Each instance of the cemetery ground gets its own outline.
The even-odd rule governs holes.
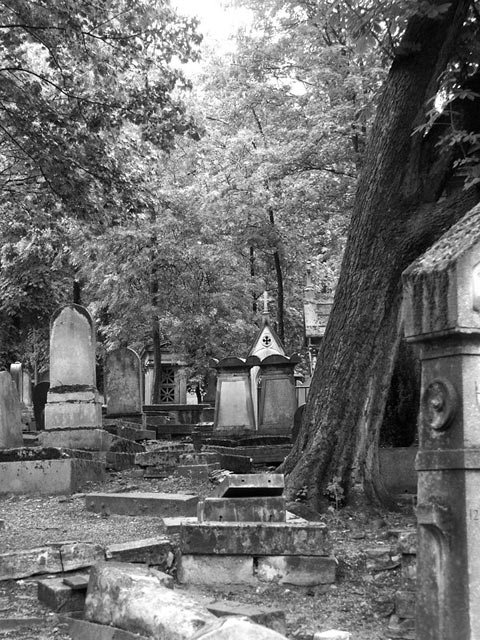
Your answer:
[[[394,610],[394,595],[401,583],[399,563],[394,560],[380,565],[368,560],[380,549],[391,542],[391,532],[397,529],[414,528],[415,523],[412,506],[407,503],[399,513],[371,511],[358,513],[345,509],[333,510],[318,517],[328,525],[330,538],[337,563],[337,579],[335,584],[312,587],[303,587],[268,583],[261,587],[225,584],[222,588],[175,586],[180,590],[185,590],[203,602],[234,601],[247,605],[256,605],[280,608],[285,612],[288,639],[311,640],[314,632],[338,629],[350,632],[352,640],[384,640],[389,637],[387,629],[389,619]],[[30,496],[8,495],[0,497],[1,553],[37,547],[50,543],[70,541],[110,544],[138,540],[161,535],[161,517],[104,515],[86,511],[84,493],[70,496]],[[37,579],[45,575],[0,582],[0,638],[24,640],[69,639],[67,614],[54,613],[37,600]],[[145,479],[134,470],[110,473],[103,483],[89,485],[87,491],[115,492],[142,491],[186,493],[205,496],[211,495],[215,485],[210,481],[200,483],[174,475],[161,479]],[[21,623],[13,624],[12,619],[20,619]]]

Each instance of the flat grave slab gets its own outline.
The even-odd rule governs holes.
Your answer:
[[[205,498],[203,501],[199,502],[198,517],[199,522],[209,521],[254,522],[286,522],[286,501],[284,497],[280,496],[261,496],[257,497],[209,498]]]
[[[328,529],[323,523],[292,524],[282,523],[220,522],[184,523],[181,528],[181,554],[242,555],[262,556],[293,555],[324,556],[329,554]]]
[[[0,493],[29,494],[43,494],[49,495],[77,493],[89,482],[101,482],[105,476],[105,467],[103,463],[94,460],[82,458],[70,458],[68,459],[42,460],[35,460],[4,462],[0,462]]]
[[[128,493],[91,493],[85,495],[86,510],[98,513],[125,515],[131,515],[160,516],[164,517],[173,516],[195,516],[199,497],[193,495],[181,494],[130,492]]]
[[[220,465],[217,461],[213,463],[203,464],[181,464],[176,467],[175,470],[178,475],[189,478],[195,481],[203,482],[208,481],[209,475],[212,471],[220,470]]]
[[[147,440],[156,440],[156,430],[142,429],[139,425],[135,426],[132,426],[124,424],[104,424],[103,428],[110,433],[116,436],[136,441]]]
[[[226,476],[216,488],[214,495],[217,497],[244,497],[267,496],[282,496],[284,488],[284,478],[283,474],[231,474]]]
[[[188,516],[186,517],[168,517],[162,518],[160,528],[162,533],[170,535],[176,535],[181,533],[181,526],[184,524],[197,523],[198,521],[197,517]]]

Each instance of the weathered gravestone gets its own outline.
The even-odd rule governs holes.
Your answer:
[[[260,365],[260,374],[261,378],[259,420],[258,432],[262,434],[272,433],[277,434],[290,434],[293,428],[295,412],[297,408],[297,404],[294,373],[294,368],[301,360],[296,356],[288,357],[281,355],[270,355],[263,360]]]
[[[107,416],[140,416],[142,412],[141,362],[137,353],[129,348],[119,348],[107,354],[105,364],[105,391],[107,410]]]
[[[95,362],[95,331],[92,319],[85,308],[76,304],[69,304],[57,310],[52,316],[50,335],[50,387],[47,397],[47,404],[45,408],[45,429],[100,426],[101,422],[101,405],[96,385]]]
[[[405,330],[407,338],[421,347],[422,383],[417,469],[418,475],[417,622],[416,626],[417,640],[477,640],[480,636],[480,548],[480,395],[480,206],[476,206],[428,251],[404,272]]]
[[[246,360],[235,357],[227,357],[218,362],[216,366],[218,372],[214,422],[214,431],[229,432],[236,435],[240,435],[255,431],[255,421],[251,387],[250,378],[250,372],[251,368],[258,365],[259,361],[257,357],[253,356]]]
[[[3,370],[0,374],[0,449],[21,447],[23,443],[21,415],[20,403],[17,390],[10,374]]]
[[[23,366],[21,362],[16,362],[10,365],[10,373],[18,392],[20,402],[22,421],[25,426],[24,428],[30,428],[33,421],[34,416],[32,394],[32,386],[30,374]]]

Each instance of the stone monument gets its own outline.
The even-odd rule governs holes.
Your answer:
[[[95,362],[95,331],[92,319],[85,308],[76,304],[70,304],[58,309],[52,316],[50,335],[50,383],[45,410],[45,429],[81,427],[97,427],[101,425],[101,405],[96,385]]]
[[[250,379],[250,369],[260,363],[254,355],[246,360],[235,357],[228,357],[219,361],[216,367],[218,373],[217,380],[217,393],[215,405],[214,431],[230,432],[235,435],[248,434],[255,431],[255,424]]]
[[[0,449],[14,448],[23,446],[21,414],[20,403],[16,386],[10,374],[5,371],[0,371]]]
[[[480,552],[478,544],[480,537],[480,214],[479,204],[404,272],[405,330],[407,339],[419,345],[421,350],[422,375],[419,436],[419,451],[416,463],[418,474],[417,620],[416,627],[417,640],[477,640],[480,636]]]
[[[105,399],[107,407],[107,417],[123,416],[128,417],[142,415],[142,368],[140,358],[136,352],[129,348],[120,348],[106,354],[105,363]]]
[[[261,381],[258,434],[281,434],[290,435],[294,422],[294,417],[297,407],[297,403],[294,372],[295,366],[301,361],[298,356],[287,357],[282,355],[270,355],[260,362],[260,377]]]

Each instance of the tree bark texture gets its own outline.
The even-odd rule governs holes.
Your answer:
[[[329,483],[340,483],[348,497],[354,483],[362,483],[362,494],[370,502],[388,504],[389,498],[381,485],[378,469],[378,441],[396,353],[401,335],[401,273],[411,262],[479,200],[476,190],[456,192],[447,198],[442,196],[453,158],[441,152],[430,139],[436,132],[432,131],[426,136],[412,131],[425,120],[427,101],[435,95],[439,79],[452,54],[454,45],[469,9],[470,0],[451,1],[448,12],[434,20],[416,16],[410,20],[399,50],[386,81],[367,149],[356,197],[349,234],[333,306],[312,384],[299,436],[282,469],[287,474],[286,493],[290,499],[305,488],[308,502],[317,509],[326,505]]]

